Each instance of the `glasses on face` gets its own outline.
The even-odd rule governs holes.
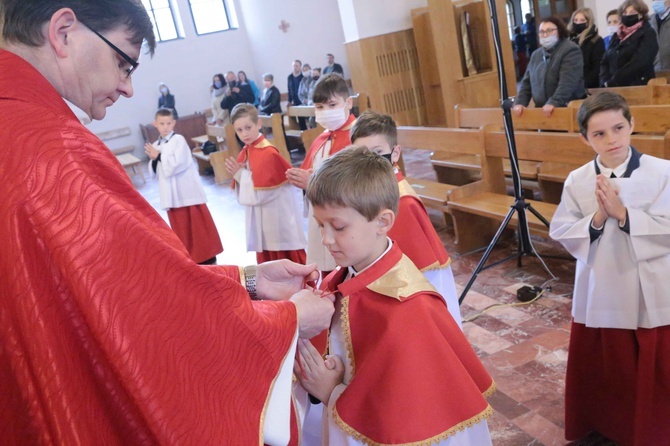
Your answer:
[[[138,62],[132,58],[102,35],[96,31],[89,27],[89,29],[106,43],[110,47],[116,52],[118,56],[122,58],[129,66],[123,70],[125,74],[126,78],[130,78],[139,65],[139,62]]]
[[[557,28],[549,28],[551,29],[541,30],[540,30],[538,34],[541,36],[547,36],[556,31],[557,31]]]

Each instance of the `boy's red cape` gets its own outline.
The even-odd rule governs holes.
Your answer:
[[[356,119],[354,115],[350,113],[349,117],[343,126],[334,131],[325,131],[316,138],[309,149],[301,166],[302,169],[307,170],[313,168],[313,163],[315,155],[326,143],[330,138],[331,142],[331,145],[329,153],[331,156],[350,145],[351,145],[350,130]]]
[[[281,155],[276,147],[275,147],[261,134],[256,140],[242,149],[238,155],[237,161],[240,163],[248,162],[254,185],[254,189],[259,190],[276,188],[287,182],[286,175],[286,170],[292,167]]]
[[[493,412],[485,397],[494,391],[495,385],[460,329],[445,309],[444,301],[422,274],[394,243],[390,251],[372,266],[349,280],[342,282],[348,270],[340,267],[324,280],[323,289],[336,290],[341,294],[343,331],[353,369],[353,378],[335,404],[333,416],[342,429],[350,435],[369,444],[400,444],[437,442],[488,417]]]

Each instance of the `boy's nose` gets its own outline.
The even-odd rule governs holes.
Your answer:
[[[331,234],[327,230],[323,229],[321,231],[322,245],[327,246],[333,244],[333,239]]]

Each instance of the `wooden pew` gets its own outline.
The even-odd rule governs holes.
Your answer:
[[[670,84],[667,83],[668,79],[664,77],[649,80],[648,84],[644,86],[622,87],[614,87],[589,89],[589,93],[593,94],[602,91],[613,91],[623,96],[630,105],[665,105],[670,104]]]
[[[198,146],[191,140],[194,138],[202,135],[206,133],[206,114],[202,113],[196,113],[191,115],[182,116],[177,120],[174,131],[177,133],[182,135],[187,141],[192,149]],[[144,125],[140,124],[140,130],[145,142],[155,142],[158,138],[159,134],[153,124],[148,124]]]
[[[136,147],[132,145],[114,149],[110,149],[115,156],[131,179],[132,181],[132,175],[136,175],[139,174],[143,182],[146,183],[146,181],[141,164],[143,162],[133,154]]]
[[[408,127],[400,126],[398,130],[398,144],[402,147],[417,149],[429,150],[436,154],[441,153],[449,153],[456,151],[465,155],[478,154],[482,152],[483,136],[483,130],[475,129],[436,128],[418,127]],[[443,183],[408,177],[407,181],[412,185],[426,207],[434,208],[444,213],[446,223],[448,220],[447,205],[451,191],[457,188],[457,185]]]
[[[485,139],[482,162],[482,180],[461,187],[451,192],[448,204],[448,209],[452,216],[456,237],[456,248],[459,253],[464,253],[486,246],[492,238],[500,223],[505,218],[514,199],[506,194],[502,161],[507,155],[507,141],[503,131],[488,127],[485,132]],[[574,163],[580,165],[593,161],[594,152],[579,140],[578,133],[547,133],[520,131],[515,133],[519,159],[545,163],[567,164]],[[649,135],[635,135],[631,143],[645,153],[661,157],[669,153],[670,139],[663,136]],[[550,222],[556,208],[556,204],[531,200],[526,200]],[[548,228],[533,214],[527,213],[529,229],[536,235],[548,236]],[[518,220],[516,213],[510,222],[512,227],[516,226]]]
[[[225,159],[230,155],[225,146],[226,134],[225,127],[213,125],[207,125],[206,130],[208,140],[216,145],[217,151],[208,154],[202,153],[202,147],[197,147],[192,150],[192,154],[197,163],[200,174],[203,175],[207,169],[211,167],[213,169],[216,183],[220,184],[230,179],[231,177],[225,168]]]

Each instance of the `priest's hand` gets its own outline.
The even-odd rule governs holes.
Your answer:
[[[306,340],[299,340],[297,356],[294,366],[294,372],[303,387],[312,395],[319,399],[323,404],[327,406],[331,395],[336,386],[343,383],[344,375],[344,366],[342,361],[339,356],[328,356],[325,361],[311,343]]]
[[[299,337],[303,339],[309,339],[317,335],[330,326],[331,321],[334,311],[334,294],[322,296],[311,290],[306,289],[294,294],[290,299],[295,305],[297,310],[299,330]]]
[[[622,226],[625,222],[627,213],[625,208],[618,197],[618,191],[609,179],[600,173],[596,179],[596,192],[599,208],[602,208],[606,212],[608,216],[617,219]]]
[[[310,177],[313,172],[313,169],[306,170],[299,168],[291,168],[286,171],[286,176],[289,182],[293,185],[302,189],[306,189],[308,182]]]
[[[266,262],[257,266],[256,275],[256,291],[257,295],[260,299],[275,300],[287,300],[296,293],[305,288],[305,283],[309,281],[316,281],[319,277],[316,264],[306,265],[297,264],[286,259],[282,259],[276,261]]]

